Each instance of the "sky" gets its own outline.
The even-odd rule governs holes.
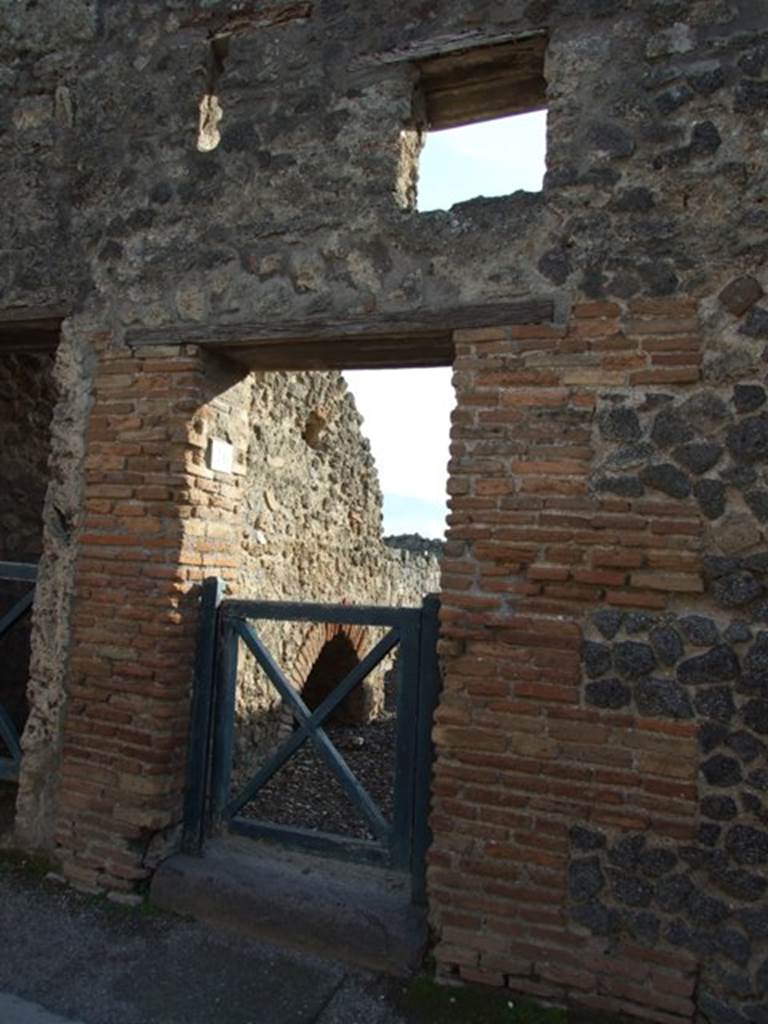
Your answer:
[[[344,373],[363,419],[363,432],[370,442],[384,496],[384,534],[418,533],[426,537],[443,537],[445,524],[450,415],[455,403],[450,368],[352,371]],[[537,192],[541,189],[545,158],[545,111],[428,134],[420,162],[418,208],[420,212],[451,208],[453,204],[479,196],[505,195],[520,189]]]

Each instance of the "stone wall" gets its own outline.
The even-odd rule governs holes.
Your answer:
[[[44,591],[49,594],[70,696],[64,730],[52,725],[63,759],[50,809],[67,873],[84,884],[129,888],[173,842],[179,812],[197,583],[214,570],[239,584],[241,482],[207,475],[201,447],[211,430],[224,431],[230,383],[189,340],[211,343],[259,328],[280,337],[327,323],[433,315],[450,330],[452,317],[522,299],[551,300],[553,322],[504,326],[482,311],[472,331],[455,331],[457,393],[450,484],[454,504],[442,575],[444,695],[439,712],[429,896],[440,972],[659,1022],[760,1024],[767,954],[763,890],[766,868],[763,780],[765,525],[766,169],[764,123],[768,100],[768,15],[755,0],[386,0],[359,6],[326,0],[271,14],[257,5],[43,0],[5,13],[0,80],[4,207],[0,283],[3,307],[66,304],[67,363],[97,381],[86,452],[81,452],[87,388],[79,390],[69,437],[56,441],[67,471],[67,543],[46,518]],[[411,186],[423,109],[416,95],[421,58],[538,35],[547,37],[548,170],[542,192],[466,202],[448,212],[416,213]],[[217,149],[197,151],[200,101],[214,91],[223,115]],[[262,466],[269,480],[249,501],[281,521],[273,467]],[[22,779],[26,823],[34,819],[41,791]],[[321,442],[321,401],[301,427]],[[322,456],[307,444],[301,466],[323,475]],[[163,342],[157,350],[132,347],[147,330]],[[74,646],[67,647],[69,595],[74,595]],[[210,41],[229,32],[228,51]],[[353,490],[357,511],[370,499]]]

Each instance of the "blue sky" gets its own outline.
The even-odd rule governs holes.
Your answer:
[[[345,376],[364,420],[363,431],[370,441],[384,495],[384,534],[417,533],[430,537],[442,537],[445,522],[450,413],[454,405],[450,368],[406,370],[346,371]],[[505,195],[520,189],[537,192],[541,188],[545,157],[545,112],[541,112],[429,134],[420,161],[418,209],[422,212],[444,208],[477,196]]]

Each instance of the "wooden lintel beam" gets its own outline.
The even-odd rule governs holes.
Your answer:
[[[405,313],[377,314],[366,317],[337,321],[326,319],[309,319],[301,321],[264,321],[229,324],[175,325],[164,328],[132,329],[125,334],[128,345],[133,348],[163,345],[198,344],[212,350],[232,347],[245,348],[281,344],[287,347],[313,343],[353,341],[359,345],[373,341],[446,337],[454,329],[540,323],[552,321],[555,306],[550,299],[522,299],[513,302],[468,306],[440,311],[413,311]]]
[[[297,2],[292,4],[265,7],[255,3],[242,4],[236,12],[227,10],[228,4],[221,4],[216,7],[196,11],[181,22],[181,28],[207,28],[210,35],[227,34],[236,34],[260,27],[270,27],[292,21],[307,20],[312,14],[312,2]]]

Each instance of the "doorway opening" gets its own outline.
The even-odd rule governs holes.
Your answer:
[[[30,673],[32,627],[31,614],[37,570],[43,547],[44,507],[49,480],[50,426],[58,396],[54,375],[54,362],[59,323],[15,320],[0,323],[0,514],[0,700],[0,842],[10,837],[13,829],[21,755],[20,742],[30,711],[28,688]]]

